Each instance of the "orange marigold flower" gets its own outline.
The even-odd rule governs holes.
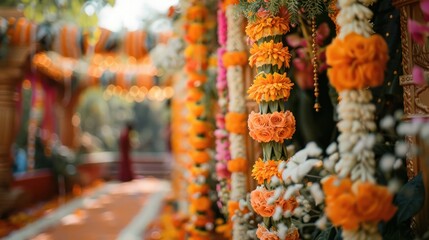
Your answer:
[[[194,150],[196,151],[191,151],[189,154],[192,160],[195,164],[200,164],[209,162],[211,158],[207,151],[202,151]]]
[[[258,224],[258,228],[256,232],[258,239],[265,240],[280,240],[280,239],[276,234],[276,233],[271,232],[264,226],[260,224]]]
[[[204,96],[204,92],[200,90],[202,89],[196,88],[190,88],[187,93],[188,93],[187,100],[187,101],[196,102],[200,100]]]
[[[228,202],[228,210],[229,218],[232,218],[233,215],[235,215],[236,210],[239,210],[239,202],[231,200],[229,201]]]
[[[204,194],[208,193],[209,189],[209,188],[208,184],[203,184],[201,185],[192,183],[188,186],[187,190],[190,195],[192,195],[196,193],[199,193]]]
[[[211,207],[211,202],[209,198],[204,196],[203,197],[195,198],[197,199],[192,199],[192,203],[195,207],[197,211],[201,211],[200,212],[209,210]]]
[[[191,130],[193,133],[200,134],[206,133],[212,131],[210,123],[206,121],[201,121],[196,119],[191,122]]]
[[[361,218],[366,221],[378,221],[382,220],[387,221],[391,219],[395,213],[397,209],[392,203],[393,196],[386,187],[380,186],[370,183],[364,183],[356,182],[357,190],[356,196],[357,202],[357,210]],[[354,186],[353,189],[356,189]]]
[[[281,175],[278,170],[278,165],[279,161],[273,160],[269,160],[264,162],[260,157],[255,163],[252,170],[252,177],[256,180],[258,184],[263,184],[265,180],[269,183],[270,182],[272,177],[275,176],[281,179]]]
[[[188,25],[186,31],[186,40],[187,40],[192,43],[195,43],[203,40],[203,36],[205,32],[205,27],[203,24],[199,23],[192,23]]]
[[[194,103],[188,103],[186,104],[188,109],[193,116],[197,117],[202,115],[205,109],[203,105],[198,104]]]
[[[289,24],[289,20],[288,18],[280,17],[270,17],[266,18],[259,18],[258,21],[248,24],[246,28],[246,33],[253,41],[257,41],[262,38],[265,37],[271,36],[282,35],[289,31],[290,29]]]
[[[196,149],[203,149],[207,148],[211,146],[211,139],[207,137],[191,136],[190,138],[190,142],[191,146],[195,148]]]
[[[273,74],[261,74],[256,77],[252,85],[248,90],[249,97],[256,101],[258,104],[262,101],[273,101],[282,99],[286,100],[289,98],[292,87],[294,85],[291,81],[286,75],[286,73],[282,74],[275,73]]]
[[[250,51],[251,55],[249,61],[250,66],[254,66],[259,67],[266,64],[275,65],[279,68],[284,66],[289,67],[289,63],[291,56],[286,45],[284,47],[282,42],[275,43],[272,39],[270,42],[264,42],[258,45],[257,43],[253,44],[253,45]]]
[[[227,167],[230,172],[246,172],[247,170],[247,163],[246,159],[242,158],[236,158],[229,161],[228,160]]]
[[[338,92],[346,89],[362,89],[368,87],[375,87],[381,85],[384,79],[384,72],[386,68],[386,64],[389,58],[387,45],[383,38],[378,35],[374,35],[368,38],[355,33],[350,33],[343,40],[336,38],[328,48],[326,53],[327,57],[327,64],[332,67],[328,70],[328,74],[331,84],[335,87]]]
[[[248,57],[246,52],[235,51],[237,52],[227,52],[222,56],[222,60],[225,67],[238,66],[246,65]]]
[[[208,53],[207,46],[203,44],[190,44],[184,51],[184,55],[187,60],[190,59],[191,59],[200,63],[207,63],[208,59],[207,60]]]
[[[349,193],[343,193],[328,203],[325,209],[325,212],[329,218],[332,222],[334,226],[342,226],[346,230],[357,230],[361,221],[357,213],[356,208],[356,198],[353,194]]]
[[[247,124],[246,119],[247,121],[247,114],[235,112],[230,112],[226,114],[225,119],[225,126],[226,130],[232,133],[239,134],[245,134],[247,131]]]
[[[208,14],[208,12],[207,8],[201,5],[197,5],[189,7],[186,13],[186,16],[187,20],[191,21],[196,20],[201,20],[205,19]]]
[[[326,196],[326,202],[330,202],[332,200],[336,198],[340,195],[344,193],[348,193],[351,192],[352,182],[349,178],[340,179],[339,180],[337,176],[330,176],[327,178],[323,179],[322,183],[322,187],[324,192]]]

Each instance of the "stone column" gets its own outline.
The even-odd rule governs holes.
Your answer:
[[[23,192],[11,188],[11,184],[13,180],[12,171],[12,159],[11,148],[14,135],[14,131],[16,104],[16,88],[18,83],[22,80],[23,74],[23,66],[26,60],[28,52],[28,48],[24,47],[9,47],[7,56],[0,60],[0,215],[18,204]]]
[[[400,10],[400,19],[402,54],[403,58],[402,60],[403,74],[400,78],[400,83],[403,87],[404,109],[404,120],[409,121],[416,117],[421,118],[429,119],[429,88],[427,84],[421,85],[414,84],[412,73],[412,69],[414,65],[418,65],[424,68],[427,75],[429,70],[429,48],[427,45],[423,47],[413,42],[408,31],[407,23],[410,18],[423,23],[423,15],[419,5],[420,0],[392,0],[393,5]],[[422,172],[425,189],[429,189],[429,165],[425,159],[429,150],[429,147],[420,141],[415,137],[408,137],[407,139],[410,143],[418,145],[422,153],[418,156],[409,155],[407,158],[407,172],[410,179]],[[422,210],[414,217],[413,229],[421,236],[425,231],[429,230],[429,191],[426,191],[425,202]]]

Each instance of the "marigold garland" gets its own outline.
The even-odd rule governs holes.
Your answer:
[[[189,154],[194,164],[201,164],[209,162],[212,159],[207,151],[203,151],[193,150],[195,151],[191,151]]]
[[[328,70],[328,74],[331,84],[339,91],[347,89],[362,89],[366,87],[373,87],[378,86],[383,82],[385,67],[388,60],[388,50],[387,45],[383,38],[377,34],[367,38],[354,32],[345,36],[344,40],[336,38],[330,46],[329,45],[326,52],[327,56],[327,64],[332,67]]]
[[[230,160],[227,165],[228,166],[228,170],[233,173],[236,172],[246,172],[247,170],[247,163],[246,159],[242,158],[237,158]]]
[[[234,52],[226,52],[222,57],[224,66],[226,67],[237,66],[242,66],[246,64],[247,64],[247,54],[246,52],[236,51]]]
[[[266,181],[269,183],[271,181],[272,177],[276,176],[279,179],[281,179],[281,175],[278,169],[278,167],[279,161],[273,160],[263,161],[260,157],[255,163],[252,170],[252,177],[256,180],[258,184],[262,184]]]
[[[202,21],[207,17],[208,13],[208,12],[207,8],[201,5],[195,5],[190,7],[189,7],[186,12],[186,17],[188,21]]]
[[[225,126],[227,131],[238,134],[245,134],[247,131],[247,115],[243,113],[232,112],[228,112],[225,117],[225,121],[226,125]]]
[[[257,76],[256,77],[252,85],[248,90],[249,97],[256,101],[258,104],[262,101],[273,101],[283,99],[286,101],[289,98],[291,89],[294,84],[291,81],[286,75],[286,73],[280,74],[279,73],[269,74],[262,73]]]
[[[339,179],[335,176],[330,176],[322,182],[324,191],[326,195],[326,207],[325,212],[335,226],[340,226],[347,230],[355,231],[359,228],[360,224],[367,222],[371,222],[388,221],[395,213],[397,209],[392,203],[393,196],[386,187],[367,182],[358,182],[352,183],[351,179]]]
[[[272,40],[268,42],[264,42],[260,44],[255,43],[250,50],[251,55],[249,61],[250,66],[260,67],[264,65],[276,65],[278,68],[285,67],[289,68],[290,66],[289,62],[291,57],[287,46],[284,46],[282,42],[275,42]]]
[[[257,21],[253,23],[248,24],[246,28],[246,33],[249,37],[251,40],[256,41],[260,40],[262,38],[270,36],[283,35],[284,33],[289,31],[289,20],[288,18],[278,17],[269,17],[267,18],[261,18]]]
[[[283,143],[283,141],[292,137],[295,131],[295,127],[296,123],[293,114],[289,111],[284,112],[276,112],[269,114],[263,114],[252,112],[249,116],[248,123],[249,131],[249,135],[255,140],[259,142],[264,142],[266,143],[272,141]]]
[[[281,240],[279,236],[274,232],[269,231],[266,227],[260,224],[259,224],[256,232],[256,236],[260,239],[269,240]],[[299,232],[297,228],[295,226],[294,228],[290,228],[287,232],[285,240],[299,240],[300,238]]]

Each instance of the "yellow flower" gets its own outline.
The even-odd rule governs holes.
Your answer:
[[[253,176],[255,180],[257,180],[258,184],[263,184],[266,179],[268,183],[269,182],[270,182],[272,177],[275,176],[281,179],[280,173],[279,173],[278,169],[278,165],[279,161],[271,160],[266,161],[264,162],[260,157],[255,163],[252,170],[252,176]]]
[[[266,101],[273,101],[281,99],[287,100],[290,95],[290,91],[294,85],[291,81],[286,75],[286,73],[282,74],[275,73],[273,74],[261,74],[256,77],[252,85],[248,90],[249,97],[253,99],[259,103],[263,100]]]
[[[246,33],[253,41],[257,41],[263,37],[280,35],[284,34],[289,31],[290,27],[289,26],[289,19],[281,17],[269,17],[267,18],[261,18],[257,21],[253,23],[248,24],[246,28]]]
[[[255,43],[250,50],[251,56],[249,59],[250,66],[257,65],[255,66],[259,67],[266,64],[277,65],[279,69],[283,66],[290,67],[289,63],[291,56],[288,50],[288,47],[284,47],[282,42],[275,43],[272,39],[270,42],[264,42],[259,45]]]

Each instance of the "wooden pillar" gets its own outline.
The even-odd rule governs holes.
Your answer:
[[[419,5],[420,0],[392,0],[393,5],[400,10],[400,20],[401,34],[403,75],[400,78],[400,83],[403,87],[404,101],[404,119],[409,121],[417,117],[429,120],[429,89],[428,85],[418,85],[414,84],[412,74],[412,69],[414,65],[418,65],[424,68],[425,72],[429,71],[429,46],[421,46],[413,42],[407,28],[408,19],[412,19],[423,22],[423,15]],[[418,156],[409,155],[407,159],[407,172],[410,179],[417,175],[420,171],[422,173],[426,191],[424,207],[416,217],[412,227],[420,236],[429,229],[429,166],[425,160],[424,154]],[[414,137],[407,137],[409,142],[417,145],[423,150],[421,153],[428,153],[429,146],[426,146]]]
[[[23,69],[28,53],[28,48],[24,47],[9,47],[7,56],[0,60],[0,127],[0,207],[0,214],[1,214],[17,205],[23,193],[10,187],[13,179],[12,172],[12,161],[11,148],[14,135],[15,114],[16,102],[16,88],[18,83],[22,80],[23,74]]]

